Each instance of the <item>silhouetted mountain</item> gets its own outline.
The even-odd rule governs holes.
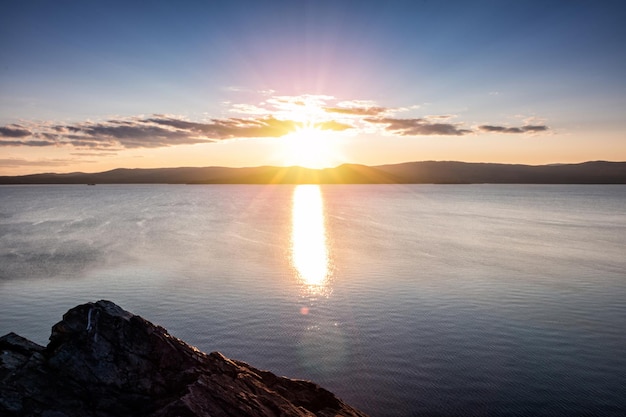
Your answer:
[[[597,161],[574,164],[544,165],[536,166],[487,163],[475,163],[427,161],[423,162],[412,162],[400,164],[379,166],[375,168],[398,179],[400,183],[523,183],[556,184],[566,183],[577,184],[612,183],[626,183],[626,162],[613,162]]]
[[[626,162],[615,162],[597,161],[574,164],[558,164],[537,166],[485,163],[473,163],[442,161],[424,161],[378,166],[369,166],[354,164],[345,164],[334,168],[320,169],[312,169],[295,166],[289,167],[266,166],[245,168],[211,167],[195,168],[190,167],[150,169],[119,169],[98,173],[75,173],[59,174],[49,173],[20,176],[8,176],[0,177],[0,184],[119,184],[142,183],[203,184],[289,184],[312,183],[337,184],[365,184],[424,183],[447,184],[482,183],[582,184],[626,184]]]

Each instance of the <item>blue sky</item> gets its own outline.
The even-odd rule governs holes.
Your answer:
[[[246,166],[296,163],[322,166],[350,162],[373,164],[432,159],[519,163],[577,162],[594,159],[626,160],[626,47],[626,5],[618,1],[337,1],[121,2],[108,1],[4,2],[0,19],[0,173],[11,174],[47,171],[96,171],[117,167],[208,165]],[[308,159],[297,152],[316,155]]]

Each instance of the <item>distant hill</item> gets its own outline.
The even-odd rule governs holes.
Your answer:
[[[334,168],[320,169],[311,169],[299,167],[282,167],[266,166],[246,168],[211,167],[195,168],[191,167],[148,169],[119,169],[98,173],[74,173],[60,174],[48,173],[18,176],[0,176],[0,184],[137,184],[158,183],[181,184],[288,184],[311,183],[336,184],[403,184],[422,183],[445,184],[493,183],[511,184],[516,183],[541,184],[626,184],[626,162],[615,162],[597,161],[574,164],[544,165],[537,166],[485,163],[473,163],[442,161],[424,161],[378,166],[369,166],[354,164],[345,164]]]
[[[445,162],[427,161],[425,162],[412,162],[400,164],[379,166],[374,168],[398,179],[402,183],[519,183],[542,184],[622,184],[626,183],[626,162],[613,162],[597,161],[574,164],[542,165],[537,166],[487,163]]]

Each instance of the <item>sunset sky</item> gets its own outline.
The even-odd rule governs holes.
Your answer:
[[[347,162],[372,165],[427,160],[540,164],[599,160],[626,161],[626,3],[621,1],[434,1],[151,1],[27,1],[3,2],[0,19],[0,176],[44,172],[101,171],[121,167],[305,165],[313,167],[334,166]]]

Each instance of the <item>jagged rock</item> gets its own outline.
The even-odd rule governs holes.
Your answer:
[[[243,362],[229,359],[217,352],[207,354],[168,334],[166,330],[124,310],[112,302],[103,300],[78,306],[68,311],[60,322],[53,326],[49,344],[45,348],[13,333],[0,337],[0,416],[82,417],[143,416],[157,417],[182,416],[365,416],[365,414],[347,405],[330,392],[311,382],[278,377],[270,372],[259,370]]]

